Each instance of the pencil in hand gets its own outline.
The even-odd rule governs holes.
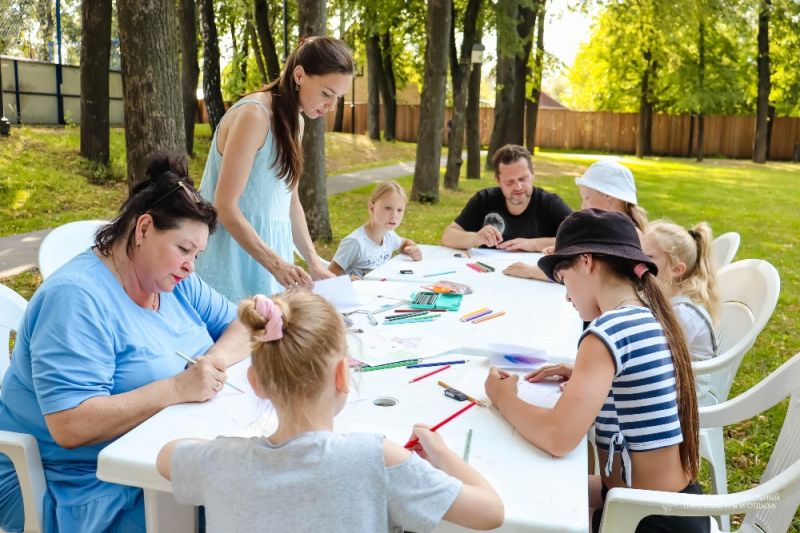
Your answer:
[[[197,362],[193,359],[179,350],[174,353],[187,362],[189,366],[196,364]],[[240,388],[227,381],[222,382],[228,386],[239,392],[244,394],[246,392]]]
[[[451,415],[431,428],[430,431],[434,432],[440,428],[469,409],[476,405],[476,401],[471,401],[468,405]],[[413,448],[415,446],[419,443],[419,439],[417,437],[413,437],[403,446],[407,449]]]

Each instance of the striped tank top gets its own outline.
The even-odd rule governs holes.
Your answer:
[[[596,443],[599,448],[608,452],[608,462],[605,468],[607,477],[611,472],[615,453],[621,453],[623,478],[627,486],[631,486],[630,452],[648,451],[681,443],[683,439],[677,410],[675,369],[663,328],[647,307],[632,306],[614,309],[603,314],[591,322],[580,339],[591,333],[595,335],[606,345],[614,360],[615,374],[610,391],[602,408],[595,421]]]

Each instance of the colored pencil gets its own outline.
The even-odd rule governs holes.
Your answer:
[[[479,323],[488,320],[502,316],[506,314],[506,312],[505,311],[501,311],[491,315],[485,316],[472,321],[473,324]]]
[[[470,401],[476,403],[480,406],[483,407],[486,405],[484,401],[478,400],[473,397],[470,396],[465,394],[466,398]],[[449,388],[454,388],[442,381],[437,381],[438,385],[446,389]],[[453,390],[457,390],[459,389],[455,389]]]
[[[466,266],[480,273],[481,273],[485,272],[476,265],[472,263],[467,263]]]
[[[187,355],[179,351],[174,352],[180,357],[185,360],[188,364],[193,365],[197,363],[196,361]],[[241,393],[245,393],[245,391],[241,389],[229,382],[225,380],[224,384],[228,386]]]
[[[397,313],[415,313],[420,311],[420,309],[395,309],[394,312]],[[445,312],[448,310],[444,309],[427,309],[424,311],[431,312]]]
[[[360,369],[363,372],[395,368],[408,366],[419,363],[422,360],[418,359],[408,359],[410,360],[405,360],[389,363],[371,366],[365,366]]]
[[[476,264],[484,268],[488,271],[490,272],[494,272],[495,270],[495,268],[487,264],[476,261]]]
[[[446,271],[431,273],[425,274],[424,277],[430,277],[444,275],[457,273],[456,272],[455,270],[449,270],[451,271]]]
[[[447,369],[452,365],[447,365],[430,372],[425,373],[410,380],[409,383],[414,383],[420,380]],[[414,365],[412,365],[412,367],[417,367]]]
[[[451,415],[431,428],[430,431],[434,432],[444,425],[474,406],[476,405],[476,401],[471,401],[468,405]],[[407,442],[404,447],[408,449],[412,448],[419,443],[419,439],[415,437]]]
[[[408,368],[419,368],[436,366],[447,365],[449,366],[455,364],[464,364],[467,362],[464,360],[455,360],[451,361],[443,361],[437,362],[421,363],[413,365]]]
[[[465,320],[467,322],[471,322],[475,323],[476,319],[483,317],[492,313],[492,309],[487,309],[487,310],[472,316]]]
[[[419,316],[423,316],[428,314],[428,310],[417,310],[410,313],[405,314],[388,316],[384,318],[384,322],[391,321]]]
[[[467,434],[463,456],[464,463],[468,463],[471,445],[472,436],[473,434],[473,430],[469,429]]]
[[[442,315],[429,315],[425,316],[421,316],[413,317],[406,319],[401,316],[397,318],[399,319],[388,321],[384,321],[383,325],[387,325],[404,324],[422,322],[429,322],[439,318]]]
[[[471,317],[488,309],[487,307],[483,307],[465,314],[460,317],[460,319],[462,322],[470,320],[470,316]]]

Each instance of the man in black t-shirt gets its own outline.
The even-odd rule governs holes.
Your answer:
[[[554,244],[556,232],[560,224],[572,211],[559,196],[533,186],[534,176],[531,155],[524,147],[510,144],[499,148],[492,159],[498,187],[483,189],[473,196],[457,218],[445,230],[442,237],[442,245],[453,248],[464,249],[483,246],[512,251],[538,252]]]

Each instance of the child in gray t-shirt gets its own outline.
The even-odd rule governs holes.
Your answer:
[[[373,533],[408,530],[420,533],[433,530],[442,519],[473,529],[492,529],[501,526],[504,516],[502,500],[483,477],[448,449],[439,435],[418,424],[412,429],[419,442],[411,451],[376,434],[333,434],[333,417],[344,407],[349,390],[349,373],[343,322],[333,307],[323,298],[305,290],[290,290],[271,299],[260,294],[239,304],[239,320],[249,329],[254,340],[248,379],[258,397],[270,399],[278,415],[278,429],[268,437],[241,438],[221,437],[211,441],[179,439],[166,445],[158,455],[157,470],[172,481],[174,496],[179,503],[205,506],[208,531],[273,531],[277,532],[338,531]]]
[[[351,233],[341,241],[334,257],[328,269],[338,275],[347,274],[354,277],[360,278],[389,260],[395,251],[399,250],[416,261],[422,258],[421,251],[413,241],[398,236],[395,230],[402,221],[407,200],[406,194],[401,186],[393,181],[385,181],[377,184],[368,203],[369,221]]]

